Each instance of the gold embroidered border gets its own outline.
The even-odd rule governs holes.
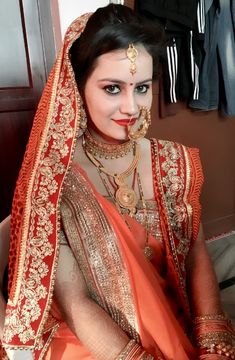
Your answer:
[[[185,231],[186,235],[188,239],[192,239],[192,234],[193,236],[192,229],[192,214],[193,216],[192,208],[191,204],[190,204],[188,199],[189,199],[190,188],[192,184],[191,171],[189,155],[186,148],[183,145],[182,150],[184,154],[185,164],[186,177],[185,175],[185,190],[183,198],[184,203],[187,210],[188,215],[187,218],[188,219],[187,223],[187,227]]]
[[[117,237],[106,218],[102,209],[90,187],[85,185],[85,181],[77,169],[74,166],[66,182],[66,186],[64,190],[63,202],[61,206],[61,211],[64,227],[69,241],[85,279],[90,293],[96,302],[100,304],[110,315],[118,325],[134,339],[139,342],[138,332],[138,328],[134,305],[127,270],[123,262],[118,243]]]
[[[184,274],[185,268],[185,263],[184,261],[189,249],[191,238],[189,237],[191,225],[191,217],[192,213],[190,204],[187,201],[187,195],[189,190],[190,180],[190,172],[189,163],[185,160],[184,153],[182,150],[182,145],[167,141],[160,141],[153,140],[156,163],[156,176],[161,194],[161,198],[167,215],[167,225],[170,244],[176,270],[186,301],[187,297],[185,289],[185,278]],[[184,260],[178,260],[181,255]]]
[[[53,237],[59,230],[59,218],[56,210],[60,200],[61,184],[68,168],[78,131],[79,117],[79,103],[80,99],[69,60],[69,49],[74,39],[78,37],[87,19],[85,15],[79,23],[75,21],[70,30],[74,30],[68,36],[70,42],[66,48],[67,52],[64,63],[59,55],[55,68],[53,87],[49,110],[38,150],[34,168],[28,187],[24,222],[20,256],[20,265],[18,269],[16,290],[13,298],[9,301],[6,313],[3,342],[6,347],[27,348],[35,348],[39,351],[44,346],[41,336],[51,303],[58,253],[58,242],[54,242]],[[53,201],[53,197],[57,197],[57,205]],[[40,322],[34,331],[36,321]],[[53,264],[49,265],[51,257]],[[17,345],[12,345],[13,339]]]

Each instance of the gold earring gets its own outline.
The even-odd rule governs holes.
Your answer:
[[[126,51],[126,55],[128,59],[129,59],[131,63],[130,70],[131,74],[133,75],[135,74],[137,70],[136,69],[136,60],[138,53],[137,49],[134,46],[132,42],[130,45],[129,43],[128,49]]]
[[[143,119],[142,122],[136,131],[135,132],[132,128],[132,126],[128,126],[128,138],[131,140],[135,141],[141,138],[145,137],[146,134],[151,123],[151,117],[150,110],[146,107],[141,107],[139,116],[137,121]]]
[[[87,118],[85,109],[83,104],[81,104],[80,113],[80,121],[79,126],[81,130],[85,130],[87,127]]]

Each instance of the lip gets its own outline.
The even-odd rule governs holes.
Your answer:
[[[132,118],[130,121],[130,119],[126,119],[114,120],[115,122],[116,123],[121,126],[126,126],[130,125],[130,126],[134,124],[136,122],[136,118]]]

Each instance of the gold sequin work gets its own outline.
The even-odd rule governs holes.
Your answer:
[[[68,175],[64,191],[61,207],[61,214],[65,231],[71,247],[75,255],[85,279],[91,297],[101,306],[105,309],[119,326],[132,338],[139,342],[138,327],[128,273],[122,258],[115,233],[107,220],[101,207],[93,193],[89,184],[83,178],[75,164]]]
[[[160,226],[160,220],[158,206],[156,200],[145,200],[146,206],[147,219],[146,218],[145,220],[145,215],[141,200],[140,202],[139,200],[137,204],[137,209],[136,213],[131,216],[139,223],[143,226],[148,229],[149,234],[150,234],[158,241],[162,243],[163,242],[162,238],[162,234]],[[127,210],[126,213],[124,208],[122,212],[125,216],[125,213],[128,214]],[[112,198],[108,197],[107,198],[109,201],[113,202]]]

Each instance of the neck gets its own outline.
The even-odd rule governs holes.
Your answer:
[[[129,141],[129,139],[123,140],[115,139],[103,133],[98,129],[96,128],[94,124],[89,124],[87,128],[87,129],[91,135],[97,142],[106,144],[111,145],[113,144],[114,145],[122,144],[128,141]]]
[[[85,131],[84,136],[84,147],[86,151],[92,154],[96,157],[97,155],[100,159],[101,158],[103,157],[107,159],[111,158],[112,159],[122,157],[126,155],[133,149],[134,145],[134,141],[130,140],[128,140],[124,142],[119,142],[109,141],[105,138],[100,136],[100,135],[93,131],[92,132],[90,128]]]

